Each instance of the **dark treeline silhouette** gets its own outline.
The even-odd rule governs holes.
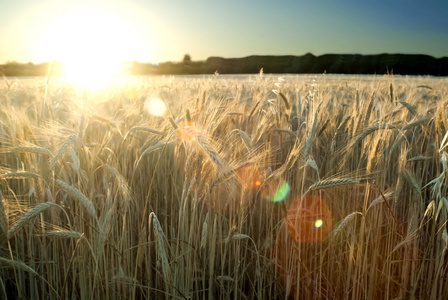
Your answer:
[[[448,57],[439,58],[435,58],[431,56],[423,55],[389,54],[368,55],[346,54],[329,54],[316,56],[309,53],[302,56],[251,56],[240,58],[232,58],[210,57],[206,60],[197,62],[192,61],[188,64],[182,63],[173,63],[169,62],[160,64],[156,67],[152,66],[147,66],[148,73],[159,74],[212,74],[216,71],[221,74],[234,74],[257,73],[262,68],[265,73],[283,73],[296,74],[319,73],[348,74],[382,74],[421,75],[448,76]],[[142,64],[136,63],[132,66],[141,70]]]
[[[355,54],[329,54],[316,56],[309,53],[302,56],[261,56],[257,55],[239,58],[210,57],[204,61],[193,61],[187,53],[181,62],[165,62],[158,64],[143,63],[135,61],[129,65],[128,72],[135,75],[153,74],[170,75],[193,74],[212,74],[216,71],[221,74],[237,74],[258,73],[262,67],[265,73],[285,73],[296,74],[319,73],[348,74],[383,74],[418,75],[448,76],[448,57],[436,58],[426,55],[394,54],[361,55]],[[24,64],[14,62],[0,65],[0,74],[7,76],[33,76],[46,75],[51,65],[50,63],[34,64],[30,63]],[[59,74],[56,69],[54,75]]]
[[[9,62],[0,66],[0,75],[11,76],[39,76],[46,75],[48,71],[51,64],[50,63],[46,63],[34,64],[30,62],[28,63]]]

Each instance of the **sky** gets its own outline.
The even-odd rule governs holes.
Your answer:
[[[81,59],[100,60],[118,60],[148,62],[181,61],[186,53],[194,60],[204,60],[209,56],[240,57],[252,55],[302,55],[309,53],[320,55],[329,53],[362,54],[394,53],[425,54],[437,57],[448,56],[448,0],[378,0],[374,1],[360,0],[228,0],[224,1],[210,0],[111,0],[107,1],[61,0],[0,0],[0,64],[12,61],[37,63],[56,60],[72,61],[74,65]]]

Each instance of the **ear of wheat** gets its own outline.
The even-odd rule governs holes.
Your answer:
[[[358,136],[355,139],[352,143],[351,146],[353,146],[357,144],[361,141],[367,136],[380,129],[396,129],[396,127],[395,125],[383,123],[384,124],[376,124],[366,129]]]
[[[14,235],[29,222],[34,218],[36,217],[49,208],[53,206],[57,206],[59,207],[60,206],[56,204],[51,202],[44,202],[46,203],[41,203],[35,206],[26,212],[19,220],[8,232],[8,239],[12,237]]]
[[[85,208],[90,215],[98,222],[97,213],[91,201],[77,188],[68,184],[61,180],[57,179],[56,182],[64,192],[65,192],[71,196],[79,201]]]
[[[165,280],[170,281],[171,281],[172,277],[171,267],[170,267],[166,249],[165,248],[165,236],[163,232],[158,219],[156,215],[152,212],[151,211],[150,217],[151,218],[154,226],[154,233],[156,237],[156,240],[158,256],[161,261],[162,273],[163,275]]]
[[[49,237],[67,239],[80,239],[83,235],[82,233],[72,230],[51,230],[45,232],[45,236]]]
[[[50,170],[53,170],[57,163],[60,158],[61,158],[65,151],[68,147],[70,145],[74,142],[77,137],[77,135],[76,134],[72,134],[66,139],[60,148],[55,157],[51,160],[50,165]]]
[[[201,132],[198,131],[191,126],[186,126],[182,129],[190,136],[194,138],[204,151],[207,155],[216,165],[216,166],[220,168],[224,166],[218,154]]]
[[[354,184],[358,184],[359,182],[360,181],[350,178],[335,178],[337,179],[333,179],[321,180],[311,185],[308,189],[308,191],[310,191],[324,189],[332,187],[340,186]]]

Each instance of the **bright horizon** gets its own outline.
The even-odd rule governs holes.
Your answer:
[[[430,55],[436,57],[448,56],[448,19],[445,15],[448,11],[448,3],[441,1],[377,1],[373,3],[351,0],[333,1],[329,0],[311,1],[245,1],[241,3],[235,0],[222,2],[200,0],[192,2],[181,0],[175,2],[145,1],[136,0],[96,1],[19,0],[14,2],[4,1],[0,3],[0,18],[2,47],[0,53],[0,64],[11,61],[40,63],[57,60],[78,68],[83,61],[103,66],[106,62],[135,61],[155,63],[167,61],[181,61],[185,54],[189,54],[193,60],[204,60],[209,56],[240,57],[252,55],[303,55],[307,53],[318,55],[330,53],[360,54],[397,53]]]

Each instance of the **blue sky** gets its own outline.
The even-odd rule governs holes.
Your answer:
[[[62,29],[69,25],[54,20],[63,18],[80,7],[86,11],[93,5],[97,10],[106,9],[117,19],[132,25],[118,25],[136,38],[131,41],[126,33],[108,35],[110,39],[106,46],[101,46],[87,30],[74,40],[74,44],[89,48],[100,49],[96,53],[115,51],[115,57],[149,62],[178,61],[187,53],[195,60],[203,60],[210,56],[237,57],[252,55],[302,55],[308,52],[318,55],[329,53],[352,53],[367,54],[390,53],[426,54],[438,57],[448,56],[448,0],[417,1],[413,0],[404,1],[323,0],[306,1],[294,0],[239,0],[216,1],[212,0],[179,0],[175,1],[135,0],[93,1],[75,0],[22,0],[10,1],[0,0],[0,64],[8,61],[37,62],[59,59],[67,49],[60,45],[70,43],[69,35],[74,35],[85,20],[81,17],[71,19],[72,29]],[[106,24],[114,24],[99,19],[96,24]],[[84,41],[82,35],[91,37]],[[91,29],[95,24],[86,24]]]

